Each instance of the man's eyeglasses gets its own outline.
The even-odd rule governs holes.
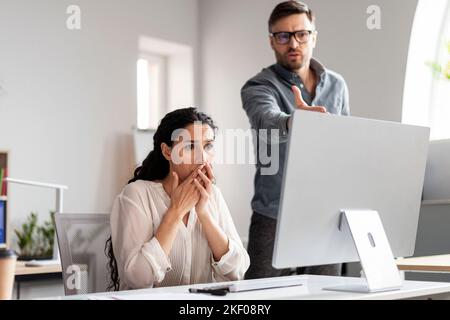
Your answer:
[[[311,37],[311,34],[315,31],[309,30],[299,30],[301,31],[287,32],[278,32],[270,33],[270,37],[271,36],[276,40],[277,44],[284,45],[289,43],[293,35],[297,42],[301,43],[305,43],[309,41]]]

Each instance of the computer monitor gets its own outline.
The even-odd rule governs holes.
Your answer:
[[[376,210],[380,217],[394,256],[399,257],[412,256],[414,251],[429,140],[429,128],[407,125],[393,122],[341,116],[296,110],[293,116],[292,126],[289,135],[284,175],[282,184],[273,260],[273,267],[280,268],[320,265],[360,261],[351,234],[339,229],[342,210],[349,209]]]
[[[7,243],[7,237],[6,233],[7,227],[6,229],[7,223],[7,217],[6,212],[7,206],[7,202],[3,200],[0,197],[0,248],[6,247]]]

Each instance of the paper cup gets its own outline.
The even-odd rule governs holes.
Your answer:
[[[17,256],[13,250],[0,249],[0,300],[10,300],[12,297],[15,274],[16,261]]]

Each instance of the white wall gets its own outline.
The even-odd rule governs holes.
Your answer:
[[[112,199],[129,177],[132,167],[132,147],[130,129],[135,123],[135,68],[139,35],[152,36],[193,46],[197,64],[196,101],[217,120],[221,128],[248,128],[248,121],[241,107],[239,91],[244,81],[275,61],[267,40],[267,19],[277,0],[189,0],[172,1],[170,6],[162,0],[124,2],[120,1],[76,1],[82,11],[82,31],[69,31],[66,27],[66,7],[74,2],[42,0],[38,2],[3,0],[0,4],[0,81],[6,92],[0,96],[0,149],[10,149],[10,176],[67,184],[70,188],[65,197],[65,209],[69,212],[109,211]],[[416,0],[387,1],[345,0],[338,1],[316,0],[310,3],[318,18],[319,41],[315,54],[325,65],[343,74],[350,86],[352,115],[400,121],[403,82],[410,31]],[[241,235],[247,236],[254,169],[252,165],[218,166],[218,181],[229,203]],[[42,213],[53,207],[53,192],[10,185],[11,218],[14,227],[34,208]],[[369,31],[366,27],[366,7],[375,3],[381,7],[382,30]]]
[[[342,0],[338,1],[324,0],[308,1],[317,16],[318,40],[315,56],[328,67],[342,74],[346,79],[350,89],[351,111],[353,115],[370,118],[400,121],[404,77],[406,65],[410,31],[417,1],[413,0]],[[200,0],[200,28],[202,63],[202,90],[201,103],[217,120],[222,129],[229,128],[249,128],[248,120],[241,106],[239,91],[245,81],[275,61],[268,42],[267,19],[278,0]],[[241,235],[246,237],[251,214],[250,201],[253,191],[253,165],[223,165],[218,168],[218,182],[227,200]],[[366,8],[371,4],[380,5],[382,29],[371,31],[366,28]]]
[[[50,1],[0,0],[0,85],[7,91],[0,95],[0,149],[10,149],[10,176],[66,184],[70,186],[65,199],[66,212],[109,212],[112,200],[129,177],[133,162],[131,131],[136,115],[136,81],[135,69],[139,35],[146,35],[193,46],[197,72],[196,101],[216,119],[221,128],[249,128],[248,120],[241,106],[239,90],[246,80],[275,61],[267,39],[267,18],[278,0],[144,0]],[[352,115],[400,121],[403,84],[409,37],[416,0],[314,0],[309,3],[318,16],[319,43],[314,55],[327,66],[346,77],[350,90]],[[253,165],[224,165],[218,167],[218,182],[227,200],[241,236],[246,237],[251,213],[250,202],[253,191]],[[53,207],[53,194],[49,191],[10,185],[11,217],[15,228],[31,210],[36,209],[42,214]],[[82,31],[66,30],[66,7],[71,4],[80,4],[82,12]],[[382,30],[369,31],[366,27],[366,7],[376,3],[382,8]]]
[[[163,0],[95,0],[58,1],[50,0],[31,1],[19,0],[0,0],[0,85],[6,90],[0,97],[0,149],[10,149],[10,177],[65,184],[69,186],[64,203],[66,212],[108,212],[114,197],[130,177],[133,169],[133,155],[131,129],[136,123],[136,63],[138,56],[138,35],[160,38],[192,46],[196,57],[198,46],[198,14],[197,0],[174,0],[169,3]],[[37,210],[45,219],[49,209],[54,207],[54,193],[49,191],[10,184],[10,216],[13,228],[17,227],[31,210]],[[81,7],[82,29],[78,31],[69,31],[66,27],[66,7],[74,3]]]

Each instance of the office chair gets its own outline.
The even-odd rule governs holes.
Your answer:
[[[109,275],[107,267],[107,257],[104,251],[106,241],[110,235],[110,229],[109,214],[72,214],[59,213],[55,214],[56,229],[63,273],[65,295],[83,294],[107,291],[109,279]]]

